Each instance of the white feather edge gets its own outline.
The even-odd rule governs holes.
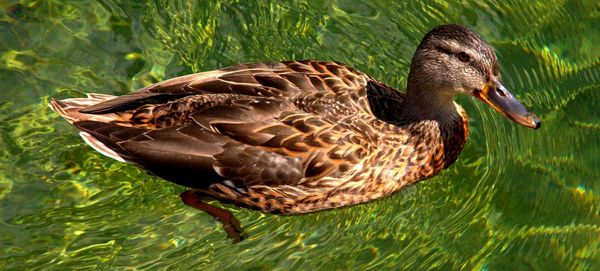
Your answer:
[[[81,137],[87,144],[100,153],[106,156],[114,159],[121,162],[127,162],[125,159],[120,156],[115,152],[99,141],[87,132],[80,132],[79,134]]]
[[[127,161],[87,132],[80,132],[79,134],[81,137],[87,144],[100,153],[106,156],[121,162],[127,162]],[[88,93],[86,98],[73,98],[62,100],[63,103],[73,103],[79,105],[83,108],[89,106],[91,106],[105,100],[109,100],[114,98],[117,96],[95,93]],[[213,78],[218,78],[223,75],[236,72],[235,71],[227,72],[218,70],[214,71],[210,71],[174,78],[161,83],[159,83],[167,86],[178,82],[184,80],[188,77],[195,77],[193,81],[197,82]],[[73,119],[66,114],[66,109],[70,109],[69,105],[64,108],[53,102],[47,105],[53,110],[60,114],[72,123]],[[102,115],[95,117],[90,117],[89,120],[99,121],[103,121],[104,119]],[[239,189],[238,187],[232,186],[234,188]]]

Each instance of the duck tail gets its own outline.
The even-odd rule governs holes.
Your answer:
[[[82,110],[96,104],[116,98],[116,96],[92,93],[88,93],[86,98],[74,98],[59,100],[52,98],[48,106],[71,124],[76,124],[80,122],[92,121],[106,123],[118,123],[123,120],[122,116],[113,113],[103,114],[91,114],[79,112]],[[126,162],[126,160],[114,150],[87,132],[81,131],[79,134],[87,144],[102,154],[119,161]]]
[[[82,113],[79,111],[99,103],[116,98],[117,96],[93,93],[88,93],[86,98],[74,98],[59,100],[52,98],[48,106],[54,111],[60,115],[71,124],[80,121],[97,121],[106,123],[118,121],[122,118],[115,114],[92,114]]]

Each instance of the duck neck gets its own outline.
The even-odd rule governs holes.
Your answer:
[[[460,117],[454,102],[454,94],[449,91],[432,91],[419,89],[409,88],[407,92],[406,100],[403,109],[402,115],[414,120],[435,120],[442,126],[446,126],[452,124],[456,119]]]
[[[461,107],[454,103],[454,92],[450,91],[427,91],[408,89],[405,101],[402,114],[404,118],[408,118],[419,121],[432,120],[438,123],[439,135],[442,142],[444,157],[443,155],[444,169],[455,161],[462,150],[467,138],[468,132],[468,124],[467,117]]]

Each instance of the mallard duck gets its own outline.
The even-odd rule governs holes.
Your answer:
[[[538,117],[528,111],[501,83],[496,57],[491,47],[476,33],[461,25],[442,25],[427,33],[414,53],[405,94],[345,64],[311,60],[241,64],[217,70],[182,76],[154,84],[123,96],[88,94],[86,98],[51,100],[50,107],[80,130],[82,139],[97,151],[116,160],[135,164],[167,180],[191,188],[181,195],[184,203],[207,212],[222,221],[227,232],[234,240],[239,241],[242,230],[231,213],[201,201],[205,196],[266,212],[289,215],[306,213],[368,202],[394,193],[421,180],[434,176],[456,160],[468,136],[468,122],[466,112],[453,100],[456,93],[477,97],[508,118],[526,127],[539,128],[541,123]]]

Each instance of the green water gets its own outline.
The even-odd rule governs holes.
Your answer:
[[[0,270],[136,269],[169,270],[283,270],[292,269],[351,270],[426,270],[600,270],[600,26],[600,4],[596,1],[430,1],[418,4],[407,1],[234,1],[191,3],[180,1],[151,1],[137,5],[129,1],[25,1],[0,1]],[[450,22],[468,25],[483,35],[497,51],[504,82],[519,99],[542,118],[543,128],[534,131],[509,122],[478,101],[463,96],[458,99],[470,115],[471,131],[469,141],[457,162],[442,174],[383,200],[364,205],[300,216],[284,217],[223,205],[238,216],[250,237],[238,245],[232,245],[216,220],[181,203],[178,196],[185,188],[152,177],[136,167],[103,157],[84,144],[74,129],[46,106],[50,97],[67,98],[94,92],[120,95],[149,84],[183,74],[219,68],[240,62],[312,58],[345,62],[393,86],[404,89],[411,57],[423,34],[435,26]]]

